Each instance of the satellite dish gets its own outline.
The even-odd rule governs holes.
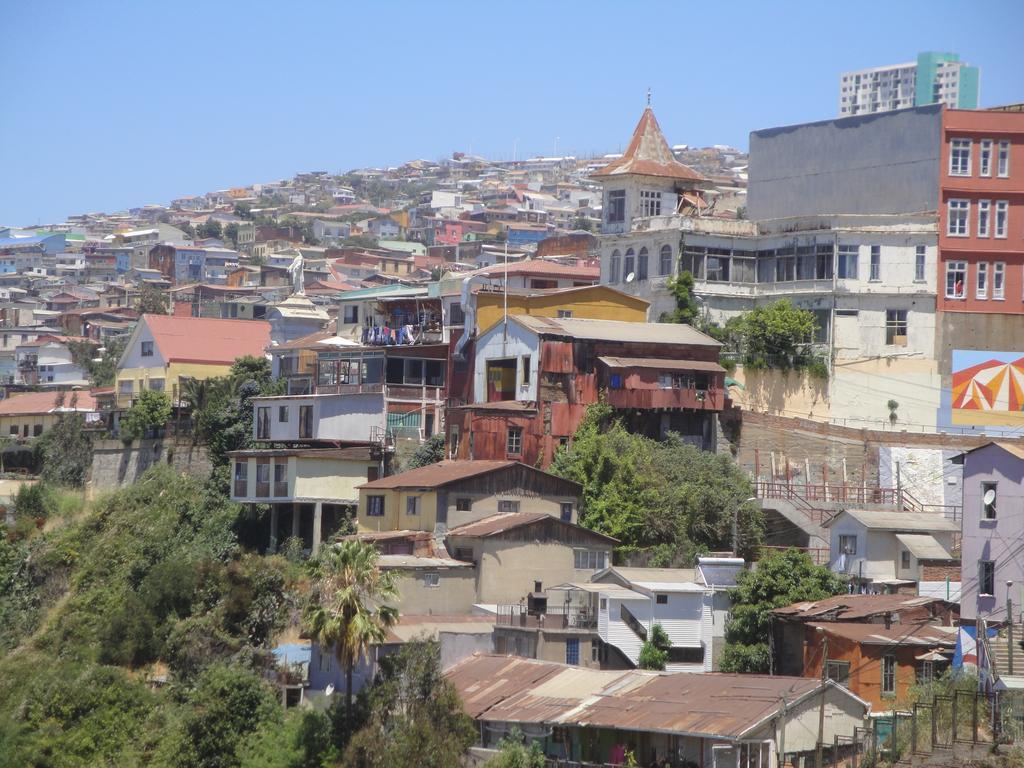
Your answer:
[[[630,283],[634,281],[635,277],[635,273],[634,272],[630,272],[625,276],[624,280],[626,283]]]
[[[985,505],[990,505],[994,503],[996,499],[996,493],[994,489],[990,489],[983,495],[983,501]]]
[[[325,694],[328,698],[332,696],[335,689],[335,687],[333,684],[329,684],[325,689]]]

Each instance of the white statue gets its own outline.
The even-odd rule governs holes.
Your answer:
[[[304,281],[303,256],[299,253],[288,268],[288,272],[292,279],[293,295],[304,296]]]

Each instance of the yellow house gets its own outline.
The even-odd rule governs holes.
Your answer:
[[[519,462],[502,460],[447,460],[359,485],[358,528],[360,532],[377,532],[403,530],[436,531],[463,525],[500,513],[525,512],[540,512],[570,523],[575,523],[581,489],[579,485]]]
[[[270,506],[270,515],[256,523],[252,538],[268,544],[267,549],[272,552],[288,537],[301,538],[304,548],[316,555],[322,543],[354,517],[361,484],[378,476],[379,460],[368,446],[343,448],[325,448],[257,449],[231,452],[232,476],[231,500],[235,502]]]
[[[204,379],[227,375],[235,359],[245,356],[262,357],[270,342],[270,324],[266,321],[230,320],[146,314],[141,317],[130,338],[119,363],[116,375],[116,408],[121,409],[129,408],[137,396],[146,389],[168,392],[175,404],[179,400],[182,378]]]
[[[11,438],[27,438],[40,436],[55,424],[61,413],[77,412],[85,414],[87,421],[99,421],[99,414],[95,399],[91,392],[85,391],[56,392],[52,390],[19,394],[14,394],[0,401],[0,435]]]
[[[606,285],[592,285],[550,290],[512,289],[507,295],[507,310],[509,315],[529,315],[556,318],[563,317],[640,322],[646,322],[650,301],[624,293]],[[475,294],[477,334],[484,332],[503,319],[505,311],[505,294],[500,291],[480,291]]]

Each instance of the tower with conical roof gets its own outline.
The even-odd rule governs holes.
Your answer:
[[[594,173],[591,177],[603,185],[603,201],[602,234],[614,234],[628,232],[633,229],[634,222],[655,216],[664,216],[698,209],[704,203],[699,192],[711,185],[704,176],[676,160],[649,104],[641,116],[626,150],[622,155]]]

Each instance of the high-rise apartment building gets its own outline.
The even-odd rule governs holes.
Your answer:
[[[952,108],[976,109],[978,105],[980,76],[978,68],[960,61],[956,53],[925,52],[919,54],[916,61],[843,73],[840,79],[839,110],[840,117],[862,114],[868,114],[936,103],[942,103]]]

